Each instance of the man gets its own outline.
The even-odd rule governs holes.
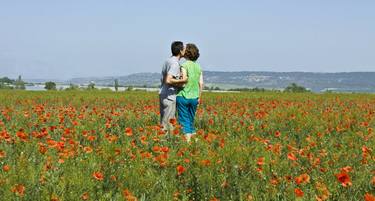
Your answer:
[[[169,131],[173,129],[173,127],[170,122],[170,119],[175,119],[176,109],[176,97],[178,90],[178,88],[182,86],[187,80],[180,79],[181,74],[180,69],[179,61],[184,55],[185,49],[184,44],[180,41],[176,41],[172,43],[171,47],[172,57],[168,58],[163,67],[161,74],[162,74],[161,81],[161,88],[159,93],[160,103],[160,123],[165,131]]]

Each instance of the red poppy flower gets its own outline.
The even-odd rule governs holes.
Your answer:
[[[179,175],[180,175],[187,170],[181,165],[178,165],[176,169],[177,169],[178,176]]]
[[[86,192],[82,194],[81,197],[82,200],[88,200],[89,199],[89,195],[88,192]]]
[[[0,158],[4,158],[6,156],[6,152],[2,150],[0,150]]]
[[[203,160],[201,160],[201,164],[204,166],[209,166],[211,163],[211,161],[207,159]]]
[[[289,159],[293,161],[296,161],[297,159],[297,157],[292,153],[290,153],[287,155],[288,159]]]
[[[158,146],[154,146],[153,149],[154,152],[159,152],[160,151],[160,147]]]
[[[346,172],[343,171],[339,173],[335,175],[338,180],[342,185],[342,186],[347,187],[352,185],[350,178],[347,172]]]
[[[161,150],[165,153],[169,152],[169,148],[167,147],[162,147]]]
[[[303,197],[304,196],[304,192],[300,189],[299,188],[295,188],[294,191],[294,192],[297,198],[298,197]]]
[[[173,118],[169,120],[169,123],[173,124],[171,125],[176,125],[176,121],[177,122],[175,118]]]
[[[3,167],[3,171],[8,172],[10,170],[10,166],[8,165],[4,165]]]
[[[297,185],[301,184],[305,184],[310,182],[310,176],[307,174],[305,173],[295,178],[295,181]]]
[[[87,153],[91,153],[93,150],[91,147],[87,146],[88,147],[84,147],[84,151]]]
[[[369,193],[366,193],[364,197],[364,200],[367,201],[375,201],[375,196]]]
[[[132,136],[133,134],[132,128],[127,127],[125,130],[125,134],[128,136]]]
[[[26,189],[24,185],[20,184],[18,184],[14,186],[11,190],[12,192],[17,194],[18,195],[22,197],[24,196],[25,190]]]
[[[125,199],[125,200],[130,201],[137,201],[138,199],[134,196],[133,195],[128,189],[124,189],[123,191],[123,195]]]
[[[259,159],[258,157],[257,164],[259,166],[265,165],[264,164],[265,157],[264,159],[264,157],[260,157]]]
[[[22,130],[24,129],[20,129],[16,134],[18,138],[19,137],[22,141],[26,141],[28,137],[28,135]]]
[[[99,172],[94,172],[92,176],[95,177],[93,178],[99,181],[101,181],[105,178],[104,177],[103,173]]]

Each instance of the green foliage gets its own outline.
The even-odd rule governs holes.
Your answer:
[[[45,83],[45,87],[43,87],[47,90],[56,90],[56,83],[51,81]]]
[[[115,79],[114,87],[116,92],[118,91],[119,84],[118,79]]]
[[[213,91],[217,91],[222,90],[220,87],[216,86],[217,87],[213,86],[209,87],[210,86],[205,86],[204,85],[203,90]]]
[[[309,92],[310,91],[305,88],[305,87],[297,85],[296,83],[293,83],[291,84],[285,88],[284,92],[288,92],[297,93]]]
[[[3,83],[12,84],[16,81],[14,80],[13,80],[7,77],[2,77],[4,78],[0,78],[0,83]]]
[[[274,89],[269,89],[254,87],[256,88],[235,88],[227,90],[229,91],[233,91],[248,92],[280,92],[280,90]]]
[[[74,91],[79,90],[79,86],[72,83],[70,83],[69,87],[64,90],[67,91]]]
[[[196,115],[197,134],[189,145],[184,139],[177,125],[174,134],[163,134],[159,126],[158,93],[140,92],[115,93],[107,91],[13,91],[3,90],[0,94],[0,200],[81,200],[86,195],[89,200],[130,200],[135,197],[139,200],[209,200],[215,198],[222,200],[314,200],[327,190],[328,200],[362,200],[366,192],[373,193],[375,188],[371,183],[374,176],[374,135],[375,121],[373,117],[375,94],[305,94],[255,93],[206,93]],[[344,170],[348,172],[352,185],[345,188],[335,176]],[[307,173],[309,180],[297,185],[296,178]],[[297,198],[295,192],[296,187],[304,192],[303,197]],[[292,153],[296,159],[291,160],[288,155]]]
[[[128,91],[133,91],[134,90],[133,86],[127,86],[129,87],[125,90]]]
[[[22,79],[20,75],[17,80],[14,82],[15,88],[15,89],[19,89],[24,90],[26,89],[25,84],[25,83]]]
[[[94,90],[95,88],[95,83],[93,82],[89,82],[91,83],[87,86],[87,90]]]

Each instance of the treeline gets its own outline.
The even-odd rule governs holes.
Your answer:
[[[92,91],[98,90],[103,91],[113,91],[109,88],[100,88],[100,89],[95,87],[95,83],[91,82],[87,87],[81,87],[77,85],[71,83],[69,87],[64,89],[65,91],[80,90],[87,91],[85,90]],[[132,86],[128,86],[125,91],[137,91],[137,89],[133,89],[135,88]],[[118,89],[120,86],[115,83],[114,87],[116,92],[118,91]],[[57,90],[55,89],[49,89],[45,88],[48,90]]]
[[[292,83],[283,90],[278,89],[274,89],[258,88],[259,87],[251,88],[232,88],[224,91],[229,91],[252,92],[283,92],[296,93],[300,93],[311,92],[306,88],[295,83]],[[15,80],[5,77],[0,78],[0,89],[19,89],[24,90],[27,83],[22,80],[20,75],[17,80]],[[95,87],[95,83],[91,82],[87,87],[81,87],[77,85],[72,84],[67,88],[61,90],[69,91],[74,90],[91,90],[112,91],[108,88],[104,88],[100,89]],[[57,90],[57,86],[55,82],[50,81],[45,83],[45,90]],[[212,91],[218,91],[225,90],[215,86],[205,86],[203,90]],[[118,80],[114,80],[114,85],[115,91],[119,91],[118,90],[120,86]],[[128,86],[125,91],[132,91],[135,89],[131,86]]]
[[[269,89],[254,87],[256,88],[235,88],[227,90],[229,91],[233,91],[248,92],[267,92],[271,91],[276,92],[281,92],[281,90],[273,89]]]
[[[0,78],[0,89],[19,89],[23,90],[26,89],[25,84],[27,83],[22,80],[21,76],[19,76],[17,80],[14,80],[7,77],[4,77]]]
[[[296,93],[302,93],[309,92],[311,91],[302,86],[295,84],[297,83],[292,83],[284,89],[283,90],[275,89],[269,89],[254,87],[256,88],[238,88],[230,89],[227,91],[232,91],[249,92],[279,92]]]

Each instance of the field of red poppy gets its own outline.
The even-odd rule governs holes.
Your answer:
[[[170,134],[165,134],[158,125],[158,99],[156,93],[138,92],[44,92],[0,91],[0,200],[192,200],[375,200],[375,95],[363,94],[297,94],[275,93],[204,93],[203,104],[199,106],[196,119],[197,134],[190,144],[185,141],[178,127]]]

